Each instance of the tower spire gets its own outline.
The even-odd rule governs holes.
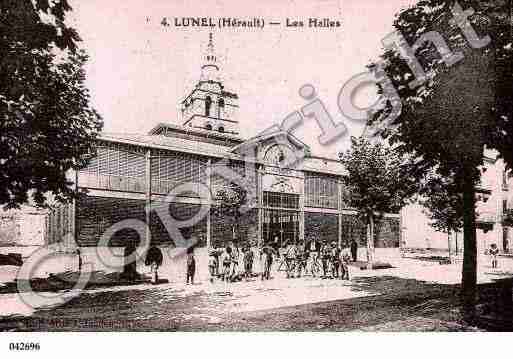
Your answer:
[[[211,31],[209,34],[209,41],[207,47],[207,51],[206,58],[207,64],[216,62],[215,49],[213,39],[213,34]]]
[[[207,81],[210,80],[218,81],[218,75],[219,67],[217,64],[217,58],[215,52],[214,42],[213,38],[213,34],[211,31],[209,34],[209,39],[204,60],[205,61],[201,69],[202,71],[201,80]]]

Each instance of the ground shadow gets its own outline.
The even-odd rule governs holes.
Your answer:
[[[45,278],[34,278],[30,279],[30,287],[26,286],[22,286],[25,288],[30,288],[36,292],[54,292],[72,289],[77,283],[80,276],[80,272],[63,272],[65,273],[51,274]],[[102,288],[116,286],[125,286],[141,284],[150,282],[150,277],[141,274],[138,279],[132,280],[123,279],[122,273],[114,272],[95,271],[91,273],[85,288],[88,289]],[[18,293],[18,281],[6,282],[0,289],[0,294]],[[158,283],[160,284],[167,282],[163,280]]]
[[[375,276],[371,277],[358,277],[346,283],[353,291],[367,293],[364,297],[327,301],[248,312],[234,313],[226,309],[231,296],[205,292],[201,290],[193,293],[167,287],[132,287],[102,290],[95,292],[84,292],[61,306],[38,310],[30,318],[12,317],[0,322],[0,329],[8,330],[47,331],[251,331],[338,331],[375,329],[370,330],[414,330],[416,325],[421,330],[475,330],[460,323],[459,298],[459,285],[448,285],[390,276]]]
[[[113,290],[109,289],[96,292],[83,292],[62,305],[51,308],[41,308],[34,312],[30,317],[12,316],[0,320],[0,330],[33,331],[144,331],[159,330],[174,331],[179,330],[183,327],[193,325],[197,327],[203,326],[206,318],[220,312],[225,300],[222,296],[202,291],[186,294],[183,289],[172,289],[160,287],[143,287],[135,288],[130,288]]]

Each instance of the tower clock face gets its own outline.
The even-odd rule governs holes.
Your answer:
[[[286,146],[280,145],[274,145],[269,148],[266,152],[264,157],[265,161],[271,164],[279,166],[284,166],[291,161],[293,154],[291,149]]]

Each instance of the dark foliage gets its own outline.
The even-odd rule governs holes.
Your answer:
[[[0,5],[0,204],[12,207],[31,200],[38,205],[46,205],[49,193],[59,202],[74,196],[73,179],[66,177],[70,169],[78,169],[86,165],[88,155],[94,151],[93,141],[102,126],[101,117],[89,106],[90,96],[84,84],[85,75],[83,66],[88,56],[76,47],[80,39],[76,31],[65,24],[65,14],[72,9],[66,0],[55,1],[39,0],[33,2],[29,0],[1,0]]]

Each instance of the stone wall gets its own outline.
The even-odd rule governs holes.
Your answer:
[[[111,226],[124,220],[134,219],[133,224],[145,222],[145,200],[107,198],[90,196],[77,200],[77,241],[79,246],[97,246],[101,236]],[[154,205],[162,205],[170,215],[167,220],[165,216],[160,218],[156,211],[152,211],[150,219],[151,243],[155,245],[183,246],[185,244],[177,242],[176,238],[172,238],[163,221],[168,221],[170,217],[178,222],[167,224],[173,226],[182,221],[192,218],[199,209],[199,205],[176,203],[154,203]],[[200,246],[206,244],[206,219],[204,218],[193,226],[183,227],[178,229],[186,240],[194,235],[198,240]],[[118,231],[112,236],[108,244],[110,246],[125,246],[129,241],[139,242],[139,235],[136,230],[125,228]],[[134,226],[144,233],[144,227]]]
[[[108,198],[90,196],[77,200],[76,216],[77,242],[78,246],[94,246],[98,245],[101,235],[111,226],[124,220],[131,219],[145,222],[145,201],[141,200],[126,199]],[[114,234],[108,243],[109,246],[123,246],[132,241],[138,242],[139,238],[138,233],[131,229],[121,229]]]

